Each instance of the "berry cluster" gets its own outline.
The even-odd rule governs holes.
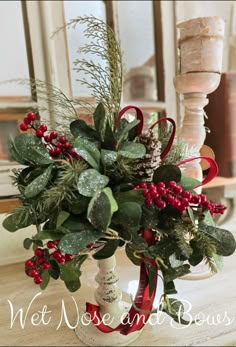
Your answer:
[[[142,193],[145,198],[145,205],[149,206],[153,204],[158,208],[162,210],[168,205],[179,210],[182,214],[186,211],[187,207],[197,207],[209,210],[211,214],[223,214],[226,207],[222,204],[216,204],[209,201],[204,194],[192,194],[188,191],[183,191],[182,187],[174,181],[170,181],[167,186],[164,182],[158,182],[157,184],[153,184],[141,183],[133,188],[134,190],[141,189],[143,190]]]
[[[57,240],[51,241],[53,240],[47,242],[47,247],[43,249],[44,248],[38,248],[34,251],[34,255],[35,256],[30,259],[26,260],[25,264],[26,272],[28,276],[33,278],[35,284],[40,284],[44,281],[42,276],[43,272],[49,270],[51,266],[50,264],[50,260],[53,259],[57,261],[57,263],[62,264],[73,259],[73,256],[69,254],[63,254],[58,248],[59,240]]]
[[[36,114],[30,111],[24,119],[23,123],[20,124],[20,129],[23,131],[27,131],[28,129],[32,129],[35,131],[35,135],[42,140],[49,153],[51,157],[58,157],[62,155],[68,159],[68,161],[72,157],[78,160],[83,159],[76,152],[65,136],[59,136],[57,132],[53,131],[46,133],[48,129],[46,124],[41,124],[37,129],[34,122],[37,118]]]

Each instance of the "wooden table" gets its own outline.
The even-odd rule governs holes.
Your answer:
[[[76,316],[76,310],[72,299],[85,301],[92,300],[95,285],[94,276],[97,272],[95,260],[88,260],[83,269],[82,288],[76,293],[68,293],[62,282],[52,280],[45,292],[41,292],[39,287],[33,284],[31,279],[26,277],[24,273],[24,266],[20,264],[11,265],[0,267],[1,278],[0,291],[0,346],[83,346],[76,336],[73,330],[69,329],[64,320],[56,331],[60,321],[62,300],[64,301],[69,320],[72,325]],[[164,322],[159,324],[153,320],[153,326],[147,324],[139,339],[131,345],[141,346],[236,346],[236,255],[225,259],[224,271],[208,279],[199,281],[192,281],[180,280],[176,281],[178,291],[177,298],[189,301],[193,307],[190,313],[193,318],[199,314],[210,322],[205,322],[201,325],[192,325],[187,327],[177,325],[171,328],[170,321],[166,315],[162,314],[162,320],[165,316]],[[132,265],[120,250],[117,256],[117,271],[120,276],[119,284],[125,292],[124,297],[128,297],[127,292],[134,294],[137,288],[138,268]],[[20,326],[19,315],[15,320],[11,330],[11,304],[15,314],[21,307],[26,312],[33,297],[35,299],[29,309],[24,328]],[[52,317],[48,325],[43,325],[42,320],[38,326],[34,326],[31,321],[32,314],[42,310],[44,305],[47,305],[47,309],[50,313],[45,314],[45,323]],[[157,297],[157,302],[162,290],[161,279]],[[217,321],[217,317],[222,322],[212,326],[213,320]],[[227,325],[229,319],[234,321]]]

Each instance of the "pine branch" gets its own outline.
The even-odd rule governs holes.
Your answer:
[[[177,244],[179,248],[184,256],[189,257],[192,253],[193,251],[191,247],[187,241],[188,241],[186,236],[188,233],[188,232],[186,233],[183,229],[183,225],[178,226],[178,224],[175,228],[175,236],[177,240]]]
[[[92,90],[92,95],[96,98],[97,102],[102,102],[104,105],[106,110],[108,120],[112,129],[120,107],[123,76],[122,65],[122,56],[120,46],[112,29],[102,20],[93,16],[89,16],[87,17],[78,17],[70,21],[63,27],[58,29],[53,35],[54,35],[61,30],[67,28],[67,29],[74,28],[79,24],[85,24],[86,28],[83,34],[91,41],[78,50],[79,53],[88,54],[88,53],[98,57],[103,61],[105,66],[104,68],[99,64],[93,61],[88,61],[85,59],[76,60],[74,65],[78,65],[77,72],[81,72],[87,75],[92,82],[82,79],[78,80]]]

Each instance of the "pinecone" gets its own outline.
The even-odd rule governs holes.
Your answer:
[[[139,143],[143,144],[146,148],[146,153],[144,157],[136,161],[137,167],[137,175],[142,181],[143,182],[151,182],[153,177],[154,171],[160,166],[161,158],[160,160],[161,150],[161,143],[151,129],[148,129],[148,130],[139,136],[136,141]]]

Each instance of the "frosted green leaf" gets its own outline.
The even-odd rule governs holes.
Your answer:
[[[27,198],[31,198],[37,195],[44,190],[48,183],[50,179],[52,170],[52,166],[50,165],[44,172],[30,183],[26,188],[24,194]]]
[[[81,251],[85,249],[87,245],[96,241],[102,236],[102,232],[94,229],[93,230],[89,229],[88,230],[84,230],[76,233],[71,233],[66,235],[60,240],[59,247],[62,252],[70,254],[77,254]]]
[[[113,151],[102,149],[101,152],[101,159],[104,166],[109,166],[113,165],[117,158],[117,154],[119,154],[115,151]]]
[[[127,142],[123,144],[122,145],[119,149],[119,151],[118,153],[124,157],[132,159],[142,158],[145,154],[146,153],[146,149],[144,145],[139,143],[129,142]]]
[[[25,160],[35,165],[47,165],[53,162],[53,161],[50,156],[46,149],[43,145],[40,139],[35,136],[31,134],[24,134],[26,133],[18,135],[15,139],[15,147],[17,151],[20,155]]]
[[[78,137],[75,141],[74,144],[74,148],[77,154],[78,154],[86,161],[95,169],[99,169],[100,153],[100,152],[94,143],[84,138],[82,138]]]
[[[109,178],[105,175],[101,175],[99,172],[94,169],[89,169],[83,172],[82,172],[79,178],[78,185],[78,190],[81,195],[88,197],[92,197],[95,193],[96,191],[101,189],[105,187],[108,183],[109,182]]]

